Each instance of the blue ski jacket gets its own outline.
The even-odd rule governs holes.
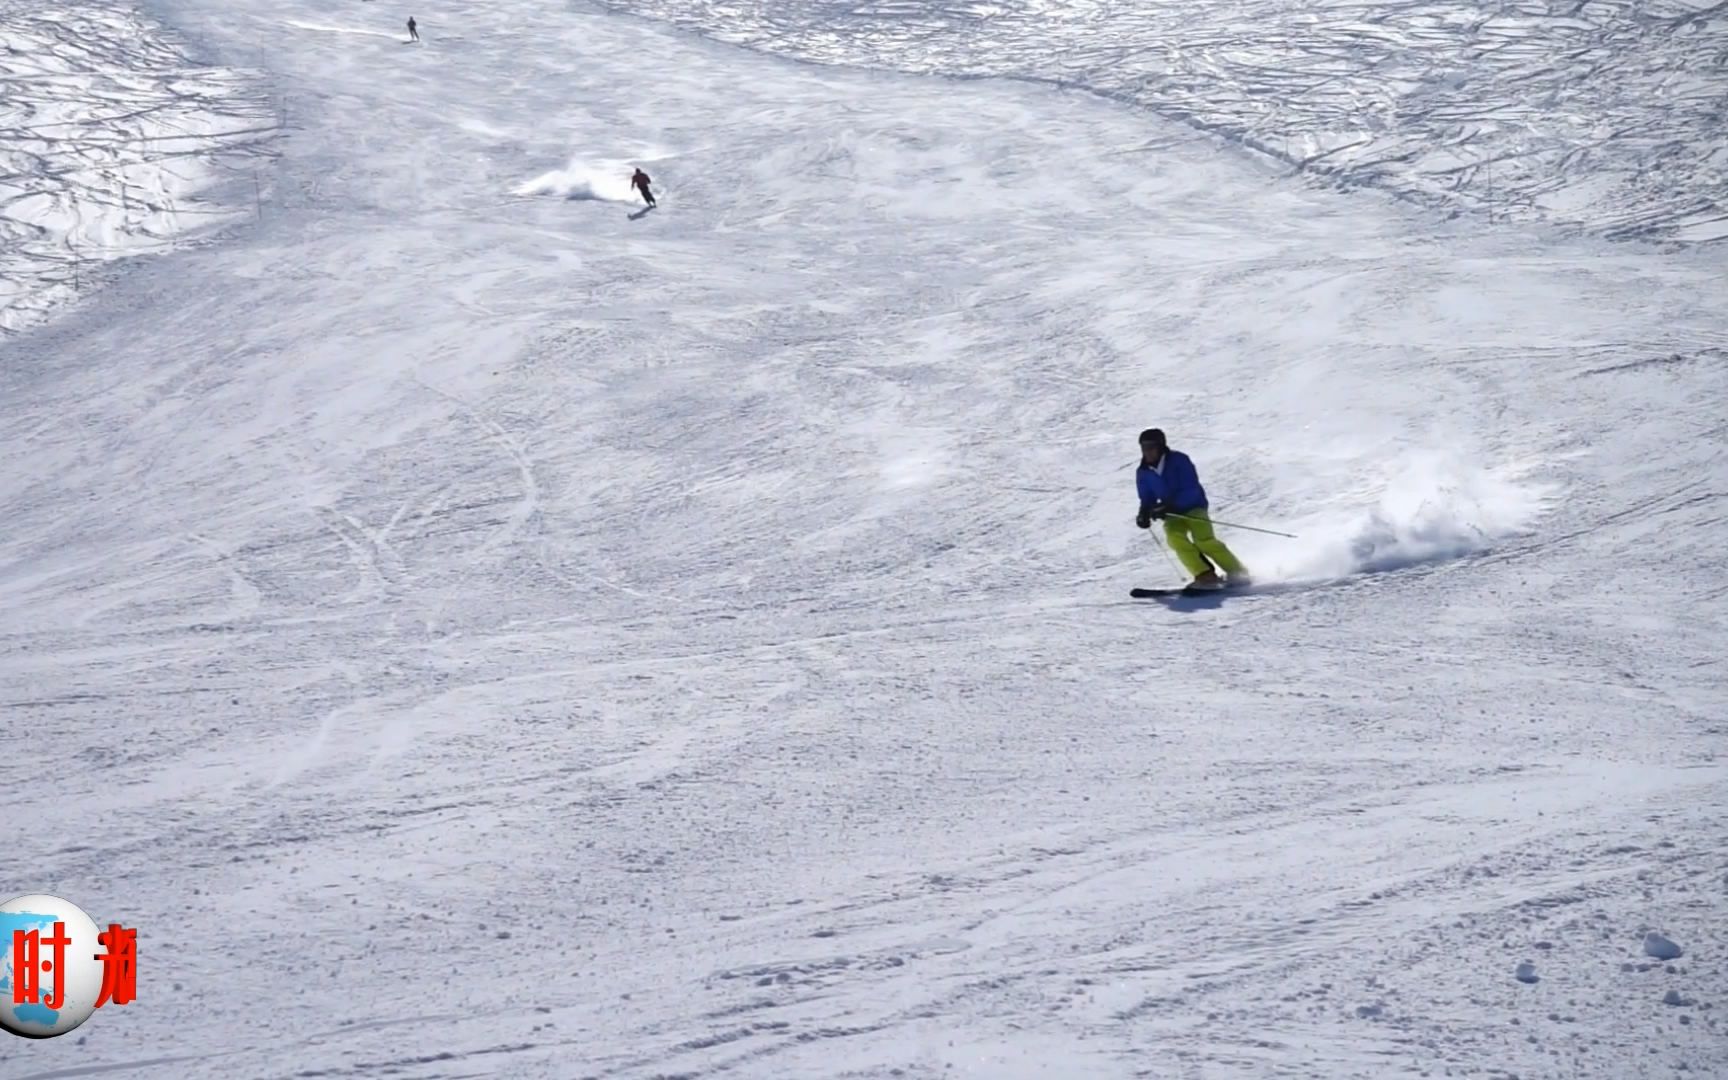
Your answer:
[[[1136,470],[1137,489],[1142,507],[1162,502],[1167,510],[1178,513],[1209,508],[1207,496],[1199,480],[1195,466],[1187,455],[1167,448],[1161,463],[1161,473],[1142,463]]]

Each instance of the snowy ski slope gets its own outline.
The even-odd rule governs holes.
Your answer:
[[[14,831],[4,879],[140,928],[140,998],[63,1040],[0,1042],[0,1075],[551,1077],[1706,1077],[1728,1073],[1727,610],[1728,250],[1709,244],[1663,250],[1517,222],[1450,221],[1414,203],[1319,187],[1129,104],[1039,84],[811,66],[578,5],[458,0],[418,14],[424,44],[400,44],[403,13],[355,0],[164,0],[150,9],[198,62],[238,71],[258,62],[283,128],[259,220],[140,261],[50,322],[0,340],[0,718],[11,746],[0,773]],[[1133,604],[1125,590],[1177,576],[1132,520],[1134,433],[1156,422],[1197,459],[1220,517],[1299,533],[1300,540],[1230,534],[1267,586],[1250,596]],[[654,175],[662,208],[641,216],[623,185],[634,164]],[[1650,929],[1686,950],[1666,965],[1641,951]]]
[[[1445,212],[1471,211],[1490,219],[1541,220],[1612,236],[1700,242],[1728,239],[1728,4],[1701,0],[1215,0],[1204,2],[1077,0],[605,0],[621,10],[649,13],[728,41],[827,63],[873,65],[933,74],[1019,77],[1090,90],[1146,107],[1286,163],[1294,173],[1344,186],[1371,185]]]
[[[39,323],[55,308],[101,281],[103,264],[116,258],[155,253],[229,225],[253,211],[259,178],[268,165],[261,142],[276,131],[275,119],[255,86],[238,71],[192,63],[153,21],[119,4],[82,0],[48,5],[36,0],[0,0],[0,209],[0,336]]]

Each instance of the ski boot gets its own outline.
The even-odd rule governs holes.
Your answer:
[[[1187,587],[1191,591],[1213,591],[1222,589],[1226,586],[1224,580],[1220,578],[1215,570],[1208,569],[1197,575]]]

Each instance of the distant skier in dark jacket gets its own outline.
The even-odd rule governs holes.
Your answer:
[[[1143,529],[1150,528],[1153,519],[1163,520],[1166,539],[1186,570],[1195,576],[1190,588],[1221,588],[1226,583],[1217,575],[1220,568],[1228,575],[1230,585],[1247,585],[1250,576],[1241,562],[1213,532],[1207,497],[1190,457],[1168,448],[1163,431],[1149,428],[1138,436],[1143,461],[1135,473],[1140,504],[1136,524]]]
[[[647,206],[652,207],[656,205],[656,201],[650,190],[651,177],[638,167],[631,178],[631,187],[639,191]]]
[[[407,21],[407,27],[411,41],[418,42],[420,39],[417,29],[417,24],[415,18],[410,16]]]

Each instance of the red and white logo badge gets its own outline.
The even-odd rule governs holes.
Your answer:
[[[17,897],[0,906],[0,1028],[26,1038],[50,1038],[78,1028],[95,1009],[109,1003],[125,1006],[135,994],[136,931],[113,924],[100,932],[92,919],[76,905],[57,896],[36,894]]]

